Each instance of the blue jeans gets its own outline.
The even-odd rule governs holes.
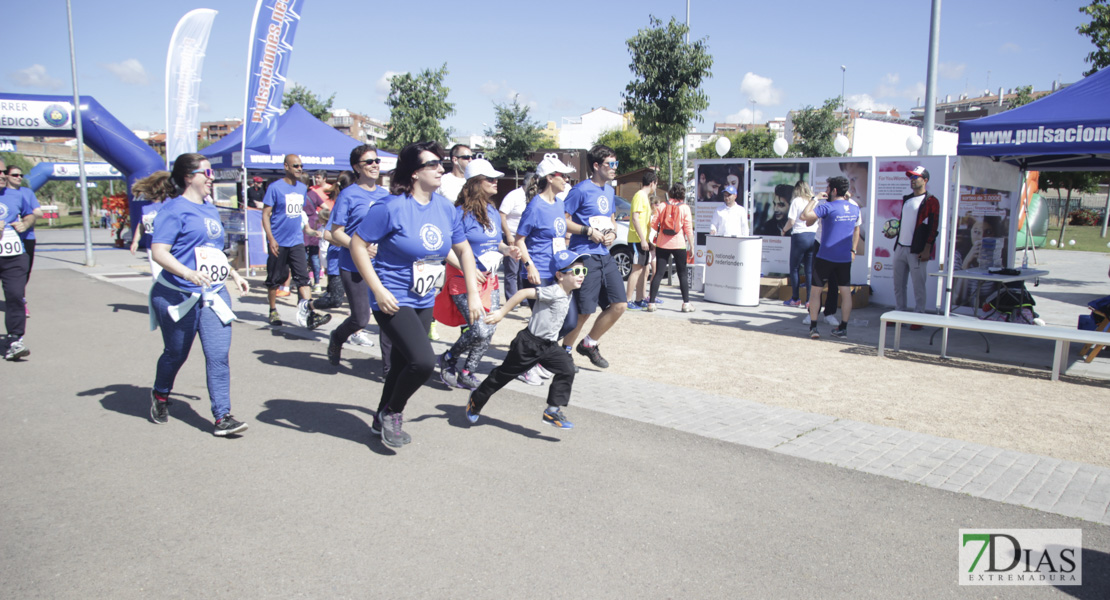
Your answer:
[[[504,276],[504,290],[506,303],[519,289],[519,285],[521,277],[521,264],[519,260],[506,256],[502,263]],[[526,271],[524,276],[526,277]]]
[[[320,282],[321,274],[321,263],[319,253],[319,247],[306,245],[305,247],[309,271],[312,278],[312,282],[317,285]]]
[[[799,301],[800,295],[799,273],[803,267],[806,281],[807,300],[811,299],[813,275],[813,260],[815,252],[815,232],[791,234],[791,240],[788,275],[792,291],[792,300]]]
[[[231,326],[223,324],[213,310],[203,306],[203,302],[199,302],[176,323],[168,316],[167,308],[182,302],[188,295],[156,283],[152,293],[153,305],[164,342],[164,350],[157,363],[154,390],[162,394],[169,394],[173,387],[176,376],[188,357],[193,342],[199,332],[206,363],[207,385],[214,419],[218,420],[230,412],[230,379],[229,352],[231,341]],[[230,307],[230,295],[224,287],[218,293]]]

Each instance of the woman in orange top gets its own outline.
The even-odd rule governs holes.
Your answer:
[[[678,273],[683,302],[681,312],[693,312],[694,308],[689,300],[689,287],[687,263],[687,248],[693,248],[693,220],[689,207],[685,203],[685,187],[679,183],[674,183],[668,193],[668,202],[652,217],[652,229],[657,232],[655,240],[655,251],[657,264],[650,288],[650,298],[646,311],[651,312],[655,311],[657,294],[669,257],[673,257]]]

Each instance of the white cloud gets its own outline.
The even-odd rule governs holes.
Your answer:
[[[131,58],[118,63],[109,63],[100,65],[110,72],[123,83],[135,85],[147,85],[149,80],[142,64],[136,59]]]
[[[916,101],[920,98],[924,98],[926,87],[923,82],[917,82],[913,84],[905,86],[900,86],[900,76],[896,73],[885,74],[875,89],[874,97],[879,98],[895,98]]]
[[[7,77],[14,83],[21,86],[51,90],[56,90],[62,87],[62,81],[49,76],[44,66],[40,64],[35,64],[27,68],[10,73]]]
[[[394,76],[406,73],[406,72],[385,71],[383,74],[375,84],[375,89],[379,102],[384,102],[390,93],[391,86],[390,82]]]
[[[492,97],[497,95],[502,88],[504,84],[491,81],[488,81],[480,86],[480,93],[485,96]]]
[[[743,124],[749,124],[753,122],[753,110],[748,108],[743,108],[737,113],[727,115],[724,122],[728,123]],[[763,110],[755,110],[754,123],[765,123]]]
[[[962,79],[967,65],[964,63],[950,63],[940,62],[938,70],[940,77],[947,79]]]
[[[750,99],[761,105],[768,106],[775,106],[781,104],[782,100],[782,91],[774,87],[771,79],[748,72],[743,78],[740,87],[740,91]]]
[[[884,112],[894,108],[894,105],[878,102],[868,94],[855,94],[848,95],[845,101],[847,108],[862,111],[879,111]]]
[[[999,49],[1001,53],[1018,53],[1021,51],[1021,47],[1017,44],[1012,42],[1008,42],[1001,45]]]

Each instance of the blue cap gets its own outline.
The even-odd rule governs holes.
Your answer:
[[[729,185],[724,188],[724,191],[726,194],[735,195],[737,194],[737,190],[735,186]]]
[[[580,254],[565,250],[562,250],[555,253],[554,260],[556,271],[562,271],[566,269],[582,258]]]

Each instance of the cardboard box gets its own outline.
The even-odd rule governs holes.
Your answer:
[[[760,277],[760,298],[775,299],[790,299],[791,289],[787,278],[771,277]],[[785,298],[781,297],[785,289]]]

